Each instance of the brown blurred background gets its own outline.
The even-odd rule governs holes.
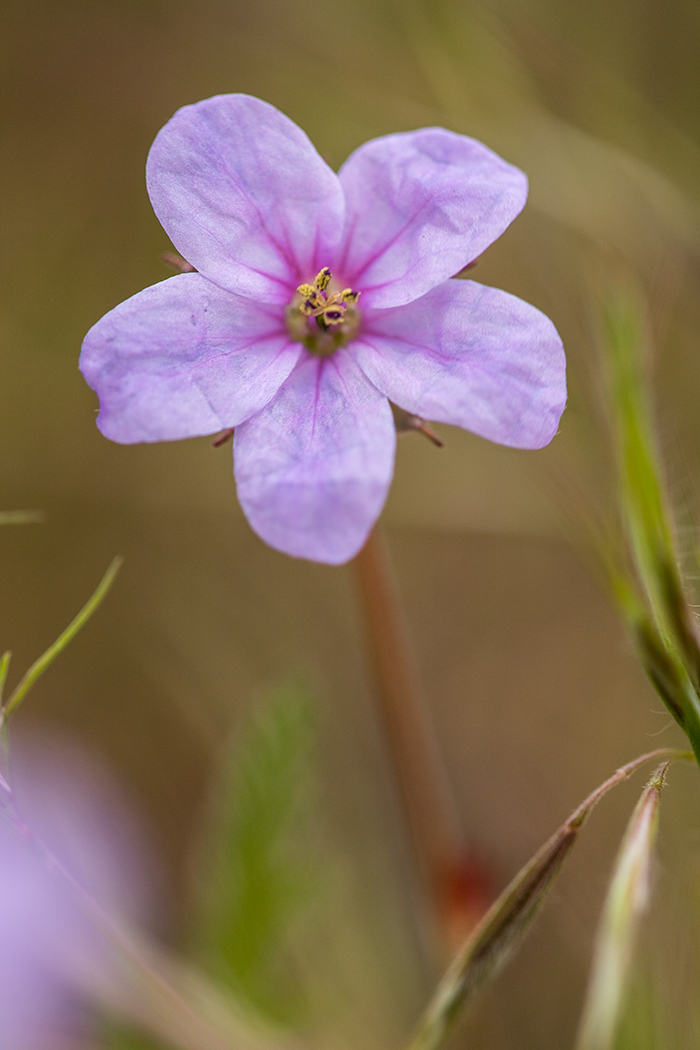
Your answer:
[[[632,272],[649,298],[663,439],[674,498],[692,503],[700,444],[699,268],[700,6],[693,0],[351,0],[307,6],[278,0],[4,0],[0,6],[2,169],[0,173],[1,507],[44,510],[45,522],[0,530],[0,645],[14,650],[12,676],[18,676],[73,617],[116,552],[126,557],[118,583],[97,616],[35,689],[17,723],[62,727],[86,742],[116,770],[143,814],[163,865],[168,937],[181,937],[187,898],[187,854],[219,743],[270,685],[297,674],[310,683],[320,706],[319,776],[327,827],[343,869],[352,946],[335,991],[345,1021],[330,1042],[398,1046],[430,988],[411,918],[410,861],[375,713],[351,573],[289,559],[265,548],[249,529],[236,503],[229,447],[213,451],[206,440],[130,448],[110,444],[94,428],[95,399],[76,369],[81,337],[107,309],[167,274],[158,257],[169,245],[150,208],[144,184],[144,159],[155,133],[179,106],[218,93],[246,91],[274,103],[302,126],[334,167],[368,137],[436,123],[480,138],[529,173],[532,197],[524,214],[480,262],[474,278],[521,295],[551,315],[570,355],[571,402],[553,446],[541,454],[506,451],[446,427],[440,452],[414,434],[400,439],[396,476],[384,521],[440,746],[469,844],[500,887],[587,791],[633,755],[680,739],[638,669],[610,604],[571,545],[571,507],[610,516],[609,454],[595,403],[595,295],[612,270]],[[635,792],[624,787],[597,812],[537,931],[475,1018],[479,1047],[521,1050],[571,1044],[593,931],[613,852]],[[662,898],[670,899],[697,860],[700,819],[697,777],[674,769],[664,814]]]

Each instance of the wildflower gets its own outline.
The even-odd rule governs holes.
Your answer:
[[[38,741],[13,756],[13,772],[18,783],[19,811],[10,785],[0,776],[0,1046],[5,1050],[69,1050],[86,1045],[95,1023],[94,1006],[105,1002],[126,1003],[124,978],[111,947],[71,887],[79,885],[121,922],[146,901],[135,865],[135,840],[124,809],[107,777],[80,752],[53,737]],[[57,870],[64,865],[72,884]]]
[[[179,439],[234,428],[235,473],[239,498],[252,527],[268,544],[290,554],[333,564],[345,562],[361,548],[384,503],[393,471],[396,438],[389,401],[412,415],[463,427],[504,445],[532,449],[546,445],[555,433],[565,400],[564,351],[553,324],[535,308],[504,292],[452,277],[495,240],[523,208],[528,190],[525,175],[476,141],[438,127],[394,134],[368,142],[352,154],[336,176],[303,132],[270,104],[245,95],[227,95],[182,108],[158,134],[148,157],[147,182],[154,210],[176,248],[198,272],[180,274],[144,290],[110,312],[90,330],[84,342],[80,369],[101,400],[98,426],[105,436],[122,443]]]

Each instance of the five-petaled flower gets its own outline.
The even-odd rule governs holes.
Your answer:
[[[87,333],[80,368],[100,399],[99,429],[110,439],[125,443],[179,439],[234,428],[235,473],[240,501],[253,529],[270,545],[288,553],[335,565],[357,553],[383,506],[393,472],[395,435],[390,402],[420,417],[463,427],[495,442],[526,449],[542,448],[554,436],[565,401],[564,351],[554,326],[541,312],[510,294],[453,277],[499,236],[522,209],[528,192],[525,175],[475,140],[435,127],[378,138],[355,150],[336,175],[299,128],[271,105],[246,95],[226,95],[181,108],[156,137],[147,164],[148,189],[156,214],[177,249],[197,271],[172,277],[133,296],[106,315]]]

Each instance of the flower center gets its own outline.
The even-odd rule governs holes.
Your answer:
[[[356,306],[360,293],[348,288],[341,290],[331,290],[332,276],[329,267],[324,267],[316,277],[313,284],[301,284],[286,311],[287,326],[292,339],[303,343],[309,352],[322,356],[330,356],[355,336],[359,328],[360,313]]]

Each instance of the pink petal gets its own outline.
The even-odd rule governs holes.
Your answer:
[[[371,385],[344,350],[325,360],[306,354],[269,406],[236,429],[234,441],[235,469],[239,499],[253,529],[271,546],[288,554],[330,564],[341,564],[357,554],[382,508],[393,472],[395,433],[390,407],[386,399]]]
[[[302,349],[289,341],[280,307],[267,307],[222,290],[197,273],[186,273],[147,288],[108,313],[86,334],[79,365],[88,384],[97,392],[100,401],[99,428],[109,439],[123,443],[178,439],[210,433],[239,424],[267,404],[290,373]]]
[[[158,134],[148,156],[147,183],[154,210],[178,251],[198,270],[225,289],[271,302],[287,302],[298,283],[309,280],[334,257],[342,230],[344,209],[343,195],[337,176],[323,161],[303,131],[271,105],[245,94],[221,95],[180,109]]]
[[[407,303],[451,277],[499,237],[524,206],[527,195],[527,180],[524,174],[477,141],[440,128],[428,128],[414,132],[394,134],[368,142],[352,153],[338,174],[347,200],[346,244],[338,268],[345,283],[363,290],[362,306],[387,308]]]
[[[532,449],[546,445],[555,434],[566,400],[565,359],[561,341],[551,321],[537,309],[510,294],[469,281],[450,280],[407,306],[365,314],[361,337],[348,348],[372,383],[401,408],[427,419],[457,425],[493,441],[513,447]]]

